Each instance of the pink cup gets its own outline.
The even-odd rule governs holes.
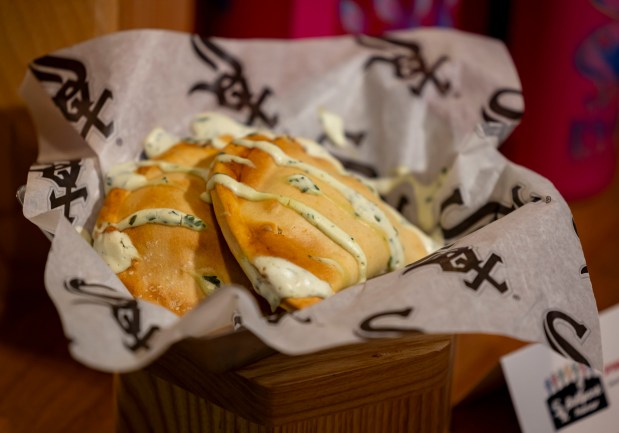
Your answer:
[[[599,191],[612,180],[616,164],[616,131],[619,96],[619,20],[619,1],[575,1],[547,0],[543,2],[526,1],[513,3],[511,22],[510,47],[522,81],[525,104],[525,113],[521,123],[503,148],[509,158],[536,171],[551,180],[568,200],[585,198]]]

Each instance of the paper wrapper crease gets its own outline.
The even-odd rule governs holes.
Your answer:
[[[602,365],[598,315],[583,254],[568,206],[549,181],[506,160],[496,149],[514,127],[524,110],[518,77],[504,45],[492,40],[447,30],[429,29],[395,33],[386,38],[344,37],[293,41],[202,39],[195,35],[149,30],[113,34],[52,53],[33,62],[21,88],[37,126],[40,144],[39,160],[29,171],[24,207],[24,216],[54,236],[45,273],[45,285],[59,312],[74,357],[85,364],[106,371],[130,371],[151,362],[175,342],[187,337],[210,337],[248,329],[270,347],[287,354],[300,354],[413,330],[431,333],[487,333],[546,343],[563,354],[598,368]],[[75,228],[91,230],[103,197],[102,174],[115,164],[141,158],[144,137],[157,125],[180,137],[188,135],[193,116],[204,111],[219,111],[243,123],[319,141],[349,168],[369,177],[391,176],[385,199],[426,232],[443,237],[447,246],[420,262],[345,290],[305,310],[266,319],[246,289],[226,286],[181,319],[157,305],[135,300]],[[323,108],[343,118],[348,145],[338,147],[328,140],[317,113]]]

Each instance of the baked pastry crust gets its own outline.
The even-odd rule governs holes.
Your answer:
[[[251,135],[241,140],[235,140],[224,149],[225,154],[233,155],[238,159],[218,162],[214,164],[209,185],[212,200],[218,222],[232,252],[250,278],[255,289],[268,300],[273,309],[278,305],[288,309],[299,309],[315,303],[324,297],[322,293],[314,293],[317,282],[326,282],[333,292],[405,265],[425,256],[428,252],[419,235],[368,186],[358,178],[346,173],[329,159],[311,155],[300,142],[290,137],[282,136],[274,139],[259,135]],[[278,282],[287,272],[301,279],[308,277],[292,297],[278,290]],[[394,229],[397,239],[391,239],[389,231],[385,229],[385,217]],[[394,242],[401,244],[402,256],[396,258]],[[362,255],[357,254],[356,245],[362,251]],[[328,229],[329,224],[335,225],[336,229]],[[311,276],[304,274],[299,269],[309,272]]]
[[[370,184],[348,172],[319,145],[304,139],[273,135],[269,132],[251,132],[222,116],[208,113],[197,118],[194,127],[201,144],[180,141],[157,127],[146,140],[146,151],[153,159],[137,163],[128,163],[114,168],[106,180],[109,191],[99,215],[94,235],[94,245],[134,296],[157,303],[181,316],[221,285],[233,283],[253,288],[261,308],[295,310],[307,307],[343,289],[378,275],[398,269],[428,254],[428,239],[381,199]]]
[[[248,281],[231,254],[217,225],[212,206],[202,198],[206,190],[206,179],[195,174],[180,171],[164,170],[156,164],[160,161],[186,167],[203,169],[205,173],[219,149],[188,143],[180,143],[150,161],[156,165],[140,166],[136,173],[145,177],[149,183],[136,189],[112,188],[106,198],[97,221],[97,227],[105,232],[117,230],[114,225],[136,213],[148,209],[171,209],[199,218],[206,226],[200,230],[158,223],[149,223],[127,228],[121,231],[127,235],[140,256],[131,261],[131,266],[116,274],[135,297],[162,305],[178,315],[186,313],[208,294],[204,291],[213,285],[235,283],[248,287]]]

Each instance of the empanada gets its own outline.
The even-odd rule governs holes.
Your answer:
[[[146,153],[153,159],[114,167],[106,179],[108,192],[94,232],[94,246],[134,296],[155,302],[181,315],[222,284],[235,283],[254,288],[261,303],[265,298],[271,308],[299,309],[313,304],[340,290],[415,261],[431,252],[432,241],[382,200],[370,184],[346,171],[341,164],[319,145],[308,140],[252,130],[218,113],[203,113],[193,121],[195,139],[182,142],[157,127],[146,140]]]
[[[337,161],[326,156],[307,141],[281,136],[273,139],[263,135],[254,134],[234,141],[222,150],[230,157],[214,163],[208,186],[218,222],[232,252],[260,295],[267,299],[272,308],[279,306],[290,309],[303,308],[340,290],[377,275],[397,269],[428,254],[428,250],[420,232],[405,222],[399,214],[382,201],[369,185],[345,171]]]
[[[211,163],[220,150],[213,147],[187,143],[178,143],[159,156],[149,160],[124,164],[114,168],[106,178],[108,193],[98,218],[93,236],[95,248],[134,296],[157,303],[181,316],[221,285],[233,283],[249,286],[248,281],[229,250],[218,228],[211,205],[206,200],[206,185]]]

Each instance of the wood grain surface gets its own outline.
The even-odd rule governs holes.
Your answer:
[[[125,412],[119,411],[118,433],[135,433],[142,432],[165,433],[184,431],[218,433],[323,433],[338,432],[347,433],[360,432],[429,432],[442,431],[448,420],[439,411],[440,404],[447,404],[444,395],[439,391],[376,402],[370,405],[364,405],[325,415],[279,425],[264,425],[250,421],[197,396],[143,371],[124,378],[117,386],[120,391],[119,403],[130,410],[133,416],[127,416]],[[142,398],[137,398],[143,393],[148,393]],[[142,407],[136,406],[139,400]]]
[[[179,431],[182,425],[199,420],[209,426],[201,431],[218,432],[246,431],[291,432],[325,432],[347,431],[360,433],[377,431],[444,432],[448,426],[451,353],[451,336],[408,335],[402,338],[370,341],[366,343],[336,348],[308,355],[294,357],[276,354],[231,372],[210,374],[188,353],[173,349],[148,370],[119,376],[118,398],[120,431],[135,433],[154,431],[168,432]]]

